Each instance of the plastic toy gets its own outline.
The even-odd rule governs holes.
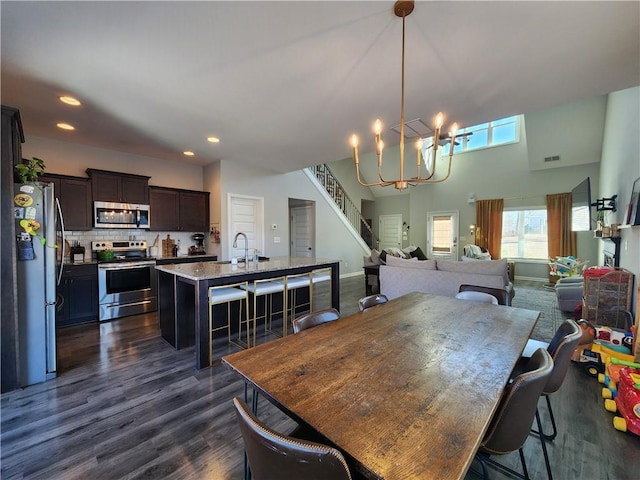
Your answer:
[[[612,364],[618,364],[623,366],[619,372],[618,393],[614,400],[610,399],[605,400],[605,409],[614,413],[618,412],[621,415],[614,417],[613,422],[614,428],[620,431],[629,431],[640,436],[640,364],[631,362],[620,361],[616,359],[612,359]]]
[[[592,377],[597,378],[599,374],[604,374],[607,362],[615,359],[626,362],[632,363],[634,359],[632,355],[620,352],[606,345],[594,342],[590,349],[583,349],[576,363],[583,369],[583,371]]]

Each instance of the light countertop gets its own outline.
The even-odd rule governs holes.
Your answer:
[[[227,261],[213,261],[176,264],[156,265],[156,269],[163,272],[197,281],[223,277],[228,277],[238,275],[244,275],[248,273],[284,270],[301,267],[312,267],[318,265],[324,265],[339,262],[339,260],[322,258],[296,257],[273,257],[269,260],[260,262],[256,265],[250,262],[247,269],[243,263],[233,265]]]

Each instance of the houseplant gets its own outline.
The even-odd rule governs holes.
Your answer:
[[[46,167],[45,163],[41,158],[33,157],[30,159],[23,159],[22,163],[16,164],[14,167],[16,181],[24,185],[29,185],[36,189],[42,194],[42,190],[37,179],[45,173]],[[26,233],[39,239],[40,243],[44,246],[49,246],[54,248],[58,245],[48,243],[46,238],[38,234],[40,224],[37,220],[28,218],[22,218],[19,223]],[[26,201],[34,201],[29,199],[29,195],[24,194],[19,194],[13,199],[17,206],[22,207],[19,203],[20,199],[20,195],[22,195]],[[29,205],[25,203],[25,207]]]

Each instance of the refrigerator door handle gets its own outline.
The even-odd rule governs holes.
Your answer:
[[[62,250],[60,267],[58,272],[57,285],[60,286],[61,279],[63,272],[63,268],[65,263],[66,249],[66,244],[65,233],[64,220],[60,204],[57,196],[55,200],[57,212],[60,220],[61,232],[61,246]]]

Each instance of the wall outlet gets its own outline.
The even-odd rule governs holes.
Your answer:
[[[278,242],[279,244],[281,240],[280,237],[273,237],[273,242],[277,244]]]

